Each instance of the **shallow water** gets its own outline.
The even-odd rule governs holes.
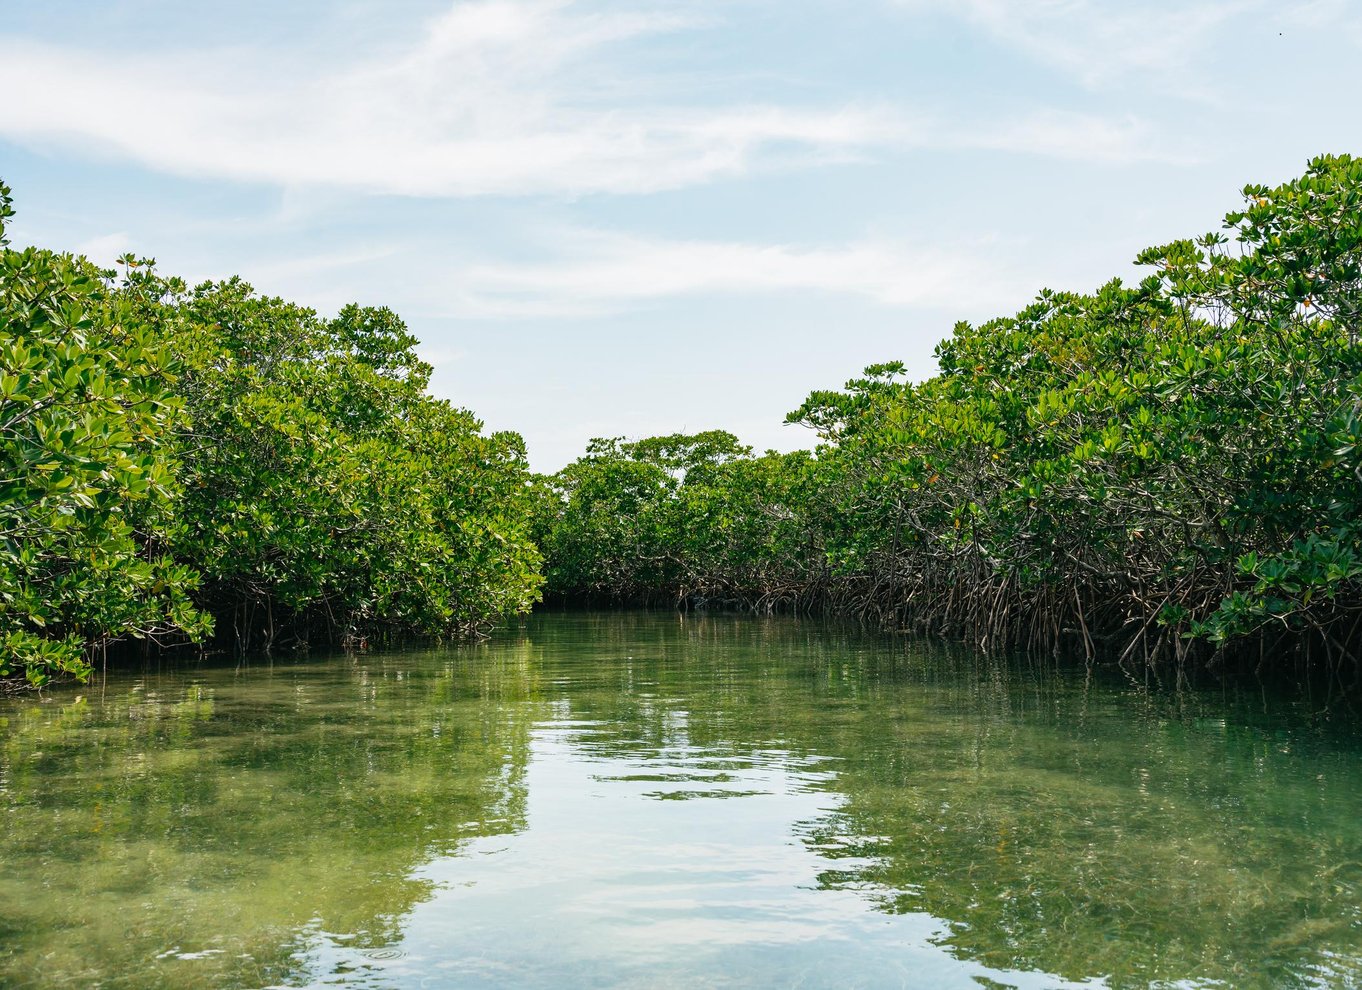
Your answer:
[[[544,615],[481,646],[108,674],[107,682],[0,703],[0,987],[1013,987],[1353,987],[1362,985],[1362,730],[1255,691],[1166,694],[1121,679],[1101,680],[808,622],[660,614]]]

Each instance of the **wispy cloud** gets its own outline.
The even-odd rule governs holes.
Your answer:
[[[1020,153],[1075,160],[1120,163],[1156,161],[1173,164],[1193,164],[1199,156],[1193,149],[1168,141],[1146,122],[1131,115],[1111,117],[1073,111],[1041,110],[997,125],[955,129],[949,137],[958,147]]]
[[[72,250],[76,254],[85,256],[101,265],[110,265],[117,259],[132,249],[131,237],[125,232],[115,232],[90,238],[77,244]]]
[[[419,195],[640,192],[679,187],[745,171],[760,164],[847,157],[892,138],[897,125],[878,109],[856,107],[792,108],[758,105],[698,107],[630,100],[626,79],[610,77],[609,49],[622,41],[685,29],[691,23],[679,17],[636,13],[584,13],[565,0],[487,0],[455,4],[405,49],[341,66],[299,66],[297,52],[233,49],[154,57],[80,51],[6,38],[0,86],[14,96],[0,102],[0,132],[20,139],[54,141],[123,156],[178,174],[293,184],[323,184],[378,192]]]
[[[6,37],[0,67],[0,136],[131,160],[157,170],[187,176],[419,196],[638,194],[696,185],[757,170],[857,160],[894,150],[988,148],[1100,160],[1180,157],[1161,149],[1135,120],[1097,121],[1039,113],[1036,127],[978,121],[968,131],[919,107],[889,107],[874,98],[828,106],[726,101],[688,91],[686,77],[656,67],[640,77],[638,50],[621,57],[628,45],[707,26],[705,21],[665,13],[595,10],[575,0],[480,0],[455,3],[399,48],[333,59],[265,46],[165,53],[89,51]],[[1042,41],[1045,31],[997,0],[961,0],[979,19]],[[1046,0],[1038,5],[1051,19],[1086,6],[1077,0]]]
[[[394,246],[378,246],[371,248],[345,249],[271,261],[254,266],[251,271],[252,277],[266,283],[297,280],[332,275],[370,265],[374,262],[397,255],[399,249]]]
[[[677,297],[810,292],[832,293],[863,297],[888,307],[939,307],[959,310],[967,297],[970,305],[1018,303],[1033,286],[1005,278],[981,256],[977,245],[956,250],[921,250],[898,244],[871,241],[829,246],[812,246],[650,238],[595,231],[579,231],[560,239],[572,247],[572,256],[545,262],[478,264],[448,274],[440,283],[459,316],[492,317],[590,316],[617,312]]]
[[[1231,22],[1245,17],[1265,17],[1284,6],[1302,5],[1291,0],[1157,0],[1151,3],[1117,3],[1101,0],[892,0],[896,5],[919,11],[933,11],[963,19],[991,35],[995,40],[1065,72],[1086,85],[1096,87],[1137,75],[1160,84],[1159,89],[1179,88],[1184,96],[1206,96],[1201,90],[1189,89],[1189,69],[1214,46],[1210,41]]]

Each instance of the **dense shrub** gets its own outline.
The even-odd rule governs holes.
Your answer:
[[[331,319],[281,300],[261,297],[239,279],[196,286],[159,276],[150,262],[124,257],[122,277],[69,255],[4,249],[0,265],[0,677],[24,671],[37,683],[54,673],[85,674],[94,653],[114,641],[201,641],[216,626],[217,640],[244,649],[390,634],[458,635],[478,630],[503,615],[527,609],[537,597],[539,555],[529,540],[530,494],[523,442],[513,433],[486,434],[474,416],[428,395],[429,368],[415,355],[415,340],[391,311],[350,306]],[[0,224],[12,214],[7,188],[0,187]]]
[[[560,501],[547,546],[551,590],[680,597],[713,592],[758,605],[780,601],[816,604],[995,645],[1072,646],[1085,652],[1180,658],[1194,643],[1305,647],[1336,658],[1358,656],[1362,594],[1362,162],[1345,156],[1316,159],[1302,178],[1276,188],[1249,186],[1223,232],[1151,249],[1138,259],[1154,272],[1135,287],[1114,281],[1089,295],[1045,291],[1022,313],[975,326],[963,323],[938,348],[939,374],[918,384],[907,381],[901,363],[878,364],[840,391],[815,392],[788,419],[816,429],[821,442],[812,456],[752,458],[735,444],[697,482],[646,455],[658,441],[600,444],[556,478]]]

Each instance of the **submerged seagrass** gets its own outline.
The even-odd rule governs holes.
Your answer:
[[[358,987],[948,987],[1177,986],[1259,988],[1356,986],[1362,967],[1362,738],[1354,725],[1254,690],[1169,694],[1124,680],[1105,682],[800,620],[638,614],[544,614],[484,645],[286,662],[109,672],[108,681],[0,703],[0,984],[16,988],[73,985],[111,988],[309,986],[335,981]]]

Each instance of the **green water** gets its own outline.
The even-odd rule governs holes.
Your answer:
[[[107,682],[0,704],[0,987],[1026,987],[1353,987],[1362,985],[1362,732],[1255,691],[1167,694],[1122,680],[1091,679],[792,620],[634,615],[546,615],[483,646],[108,674]]]

